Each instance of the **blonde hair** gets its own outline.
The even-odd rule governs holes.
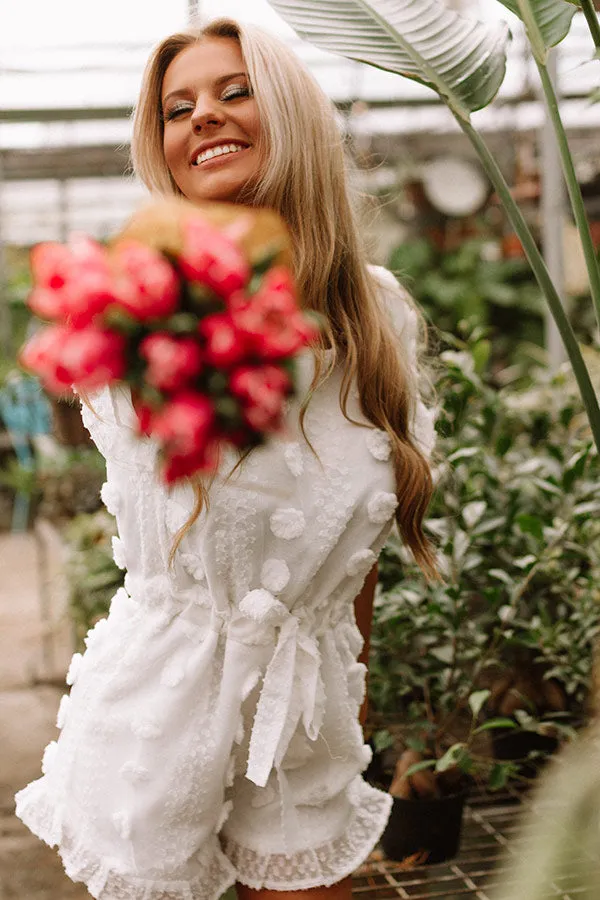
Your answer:
[[[261,144],[258,149],[264,162],[261,181],[244,200],[252,205],[269,207],[280,213],[291,231],[294,256],[294,272],[304,307],[320,312],[326,323],[322,345],[315,348],[317,370],[302,410],[301,423],[312,394],[341,360],[345,367],[339,403],[346,418],[349,392],[355,381],[363,413],[373,426],[383,429],[391,438],[399,504],[396,515],[400,533],[427,577],[437,576],[433,550],[423,531],[423,521],[433,490],[430,466],[410,434],[416,403],[415,374],[398,353],[398,341],[383,310],[375,277],[369,272],[357,204],[351,186],[353,166],[345,149],[334,106],[295,54],[280,40],[256,27],[225,18],[169,36],[157,46],[147,65],[134,118],[132,153],[133,169],[152,192],[168,196],[181,194],[164,161],[161,104],[162,83],[168,66],[181,51],[207,38],[228,38],[238,41],[254,93],[261,125]],[[198,488],[198,502],[190,523],[199,515],[206,492]],[[325,349],[334,351],[326,364]]]

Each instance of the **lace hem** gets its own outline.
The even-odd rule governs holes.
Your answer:
[[[368,856],[378,841],[388,820],[392,804],[392,797],[366,783],[361,776],[357,776],[349,790],[353,811],[347,830],[340,838],[313,849],[308,849],[288,856],[284,854],[271,854],[266,856],[242,846],[231,838],[222,838],[223,850],[237,871],[238,881],[255,890],[263,888],[270,890],[289,891],[331,886],[351,875]]]
[[[16,814],[33,833],[51,847],[57,846],[67,876],[74,882],[84,882],[91,896],[99,900],[217,900],[236,882],[236,873],[232,865],[217,846],[204,848],[190,861],[197,873],[190,879],[156,880],[144,879],[117,872],[91,850],[76,842],[61,824],[60,803],[43,790],[42,778],[26,787],[16,795]]]

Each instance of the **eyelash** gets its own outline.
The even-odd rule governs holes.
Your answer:
[[[247,87],[241,86],[237,86],[226,89],[231,93],[224,92],[221,96],[220,100],[224,102],[243,97],[251,97],[251,90]],[[182,113],[188,111],[194,107],[188,103],[184,103],[173,106],[163,117],[163,120],[169,122],[176,118]]]

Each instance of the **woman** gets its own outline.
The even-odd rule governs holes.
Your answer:
[[[103,498],[119,524],[114,557],[127,569],[125,586],[112,601],[110,616],[89,635],[86,656],[75,658],[67,679],[75,685],[59,712],[60,738],[45,754],[44,776],[17,795],[18,815],[49,844],[58,844],[68,874],[101,900],[214,900],[234,882],[240,898],[350,898],[350,873],[367,857],[385,826],[392,799],[361,779],[369,758],[359,722],[366,667],[356,660],[363,644],[353,611],[367,638],[378,558],[395,516],[401,533],[426,575],[436,568],[421,526],[432,489],[427,455],[433,442],[432,420],[418,396],[416,362],[417,317],[389,273],[368,267],[350,194],[348,169],[333,107],[300,62],[282,43],[257,29],[222,20],[163,40],[148,63],[134,124],[134,169],[154,194],[272,207],[282,214],[292,233],[296,277],[305,305],[322,313],[325,323],[322,345],[303,356],[300,401],[288,411],[289,436],[252,452],[232,475],[207,488],[180,487],[168,494],[154,477],[155,447],[135,439],[131,398],[115,392],[97,396],[83,415],[108,464]]]

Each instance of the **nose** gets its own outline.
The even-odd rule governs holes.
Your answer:
[[[224,123],[224,116],[213,99],[205,96],[202,96],[197,99],[196,105],[191,116],[191,124],[195,132],[199,132],[204,127],[212,125],[218,127]]]

